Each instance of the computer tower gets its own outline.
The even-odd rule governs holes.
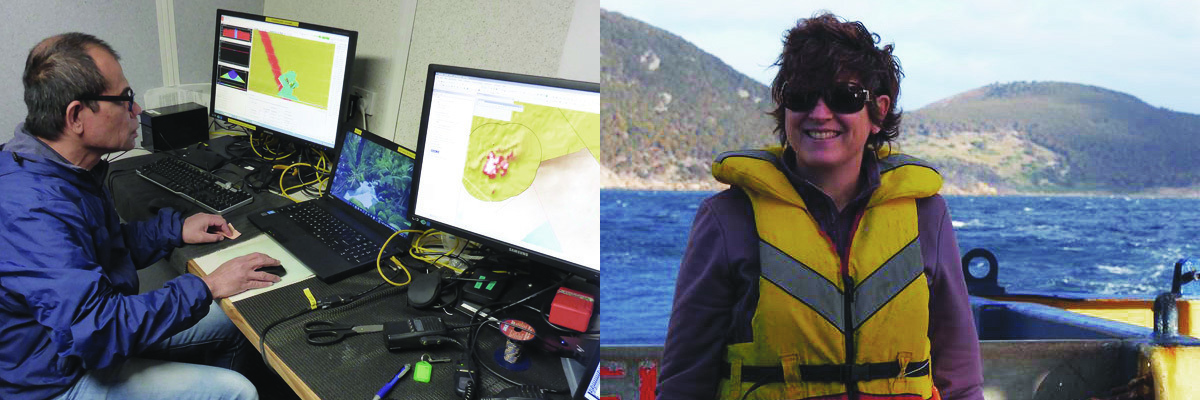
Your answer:
[[[208,141],[208,117],[207,108],[199,104],[190,102],[182,104],[157,108],[143,111],[138,117],[142,126],[142,147],[148,150],[157,151],[171,150],[185,147],[195,143]]]

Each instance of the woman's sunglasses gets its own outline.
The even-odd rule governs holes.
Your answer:
[[[842,114],[851,114],[862,110],[866,103],[870,98],[870,91],[855,83],[842,82],[820,91],[788,90],[785,82],[783,94],[783,105],[788,109],[798,112],[807,112],[815,108],[818,98],[822,98],[829,109],[834,112]]]

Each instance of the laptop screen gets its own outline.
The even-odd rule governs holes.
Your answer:
[[[350,130],[345,136],[332,183],[331,196],[344,202],[376,221],[389,227],[393,230],[409,229],[408,215],[414,160],[413,152],[397,145],[386,146],[363,136],[371,133],[360,134]],[[400,236],[408,237],[407,233]]]

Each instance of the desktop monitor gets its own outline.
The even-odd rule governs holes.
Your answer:
[[[414,179],[412,219],[428,226],[598,282],[600,270],[599,192],[600,188],[600,96],[598,84],[439,65],[429,65],[421,117]]]
[[[211,114],[216,119],[230,122],[256,131],[282,135],[323,150],[333,149],[347,104],[346,95],[349,73],[355,52],[358,32],[281,19],[218,9],[216,28],[211,97]]]

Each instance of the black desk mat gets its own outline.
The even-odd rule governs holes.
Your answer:
[[[350,304],[330,310],[317,310],[276,326],[269,332],[267,344],[285,364],[322,399],[366,399],[371,397],[405,364],[415,364],[425,352],[436,358],[461,359],[464,353],[453,344],[426,350],[395,353],[387,351],[382,333],[359,335],[330,346],[313,346],[304,341],[302,327],[305,322],[319,319],[357,325],[380,323],[421,316],[441,316],[449,327],[469,324],[469,318],[460,313],[415,310],[406,305],[406,288],[387,285]],[[373,269],[330,285],[315,278],[236,302],[235,307],[259,335],[268,324],[307,308],[308,303],[302,289],[309,287],[317,298],[337,294],[351,296],[371,288],[383,281]],[[109,176],[115,205],[120,215],[127,221],[150,218],[157,207],[172,207],[187,215],[200,211],[199,207],[137,176],[132,170],[166,156],[160,153],[113,162]],[[568,386],[560,359],[527,347],[523,354],[533,360],[530,369],[520,372],[507,371],[493,362],[493,352],[504,347],[505,339],[493,328],[483,328],[477,347],[479,358],[494,370],[518,382],[545,388],[565,390]],[[454,363],[435,363],[430,383],[415,382],[407,375],[387,396],[392,399],[459,399],[452,387]],[[262,232],[246,219],[250,214],[292,203],[287,198],[268,192],[256,193],[253,202],[223,216],[247,238]],[[198,245],[185,245],[173,251],[169,258],[171,267],[181,274],[186,273],[187,261],[235,245],[241,241],[226,240],[217,243]],[[492,394],[510,385],[477,365],[482,382],[480,397]],[[234,165],[225,165],[220,176],[235,181],[234,173],[247,174]],[[541,316],[514,307],[515,317],[529,322]],[[465,342],[467,329],[452,331],[452,338]],[[542,299],[533,299],[532,305],[541,305]]]
[[[304,323],[315,320],[324,320],[353,325],[374,324],[422,316],[441,316],[448,327],[467,325],[470,318],[458,312],[424,311],[412,309],[406,305],[406,288],[386,286],[353,303],[328,310],[317,310],[276,326],[268,333],[267,344],[292,371],[322,399],[369,399],[405,364],[415,364],[426,352],[435,358],[461,359],[464,352],[452,344],[441,347],[392,353],[387,350],[383,333],[370,333],[349,337],[340,343],[324,346],[309,345],[305,340],[302,328]],[[306,309],[309,305],[302,289],[309,288],[316,298],[338,294],[351,296],[376,286],[382,279],[372,270],[346,279],[331,286],[314,278],[233,303],[257,334],[274,321]],[[527,346],[522,353],[524,357],[531,357],[532,363],[528,370],[519,372],[508,371],[497,365],[493,359],[495,350],[504,348],[505,339],[495,328],[485,327],[481,332],[476,352],[481,362],[519,383],[564,390],[568,387],[560,359]],[[420,383],[407,376],[393,388],[388,397],[394,399],[457,399],[453,386],[454,367],[452,363],[434,363],[430,383]],[[510,385],[477,366],[482,378],[481,395],[490,395]],[[451,337],[464,342],[468,333],[466,328],[453,331]],[[530,312],[519,318],[541,318]]]

